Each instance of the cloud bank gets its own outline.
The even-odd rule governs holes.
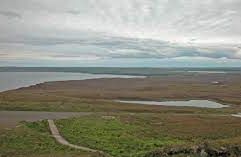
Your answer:
[[[0,62],[7,61],[12,64],[17,60],[25,60],[29,59],[50,61],[63,60],[69,61],[73,60],[78,61],[93,60],[128,59],[156,59],[195,58],[208,58],[218,60],[241,60],[241,0],[208,0],[204,1],[194,0],[124,0],[120,1],[106,0],[71,0],[67,1],[61,0],[44,0],[40,1],[34,0],[25,0],[24,2],[17,0],[2,0],[0,7]]]

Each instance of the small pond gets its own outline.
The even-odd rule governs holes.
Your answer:
[[[240,117],[241,119],[241,113],[237,113],[239,114],[232,114],[232,116],[236,117]]]
[[[120,100],[116,100],[116,102],[126,103],[135,104],[151,105],[155,105],[170,106],[177,106],[192,107],[209,108],[220,108],[229,107],[228,105],[224,105],[213,101],[205,100],[195,100],[179,101],[134,101]]]

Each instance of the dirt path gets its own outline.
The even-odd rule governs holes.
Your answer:
[[[78,146],[70,143],[61,136],[58,130],[58,129],[55,124],[53,120],[48,120],[50,130],[53,136],[56,140],[59,143],[63,145],[65,145],[73,148],[78,149],[85,151],[97,153],[99,153],[106,156],[110,156],[101,151],[85,147],[81,146]]]

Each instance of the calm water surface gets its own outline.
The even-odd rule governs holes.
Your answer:
[[[220,108],[229,107],[228,105],[224,105],[213,101],[205,100],[196,100],[180,101],[130,101],[120,100],[116,100],[117,102],[126,103],[137,104],[150,105],[154,105],[171,106],[176,106],[193,107],[210,108]]]
[[[0,72],[0,92],[8,90],[15,89],[22,87],[24,87],[50,81],[56,81],[75,80],[83,80],[87,79],[104,78],[128,78],[137,77],[137,76],[117,75],[94,74],[80,73],[74,73],[54,72]]]
[[[209,74],[225,74],[228,72],[222,71],[187,71],[191,73],[196,73]]]
[[[232,114],[232,116],[236,117],[240,117],[241,119],[241,113],[237,113],[239,114]]]

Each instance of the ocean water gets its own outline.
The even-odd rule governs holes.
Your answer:
[[[118,75],[98,74],[76,73],[54,72],[53,72],[0,72],[0,92],[8,90],[16,89],[22,87],[26,87],[32,85],[34,85],[40,83],[52,81],[56,81],[75,80],[95,79],[97,78],[125,78],[142,77],[140,76]]]

